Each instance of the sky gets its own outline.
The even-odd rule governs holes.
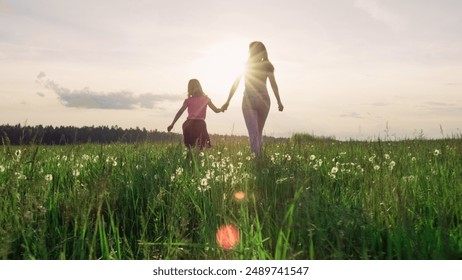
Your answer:
[[[171,0],[86,0],[72,1],[50,0],[0,0],[0,124],[96,126],[102,125],[165,131],[185,99],[188,79],[197,78],[214,104],[219,107],[225,102],[232,84],[241,71],[248,56],[248,44],[253,41],[262,41],[267,47],[285,109],[279,113],[274,95],[269,86],[272,105],[264,130],[266,136],[289,137],[295,133],[307,133],[339,139],[405,139],[421,137],[432,138],[462,135],[462,0],[243,0],[224,1],[202,0],[189,1]],[[247,135],[241,108],[243,86],[239,87],[226,112],[217,114],[208,109],[206,122],[210,134]],[[186,111],[172,131],[181,134],[181,124],[186,118]]]

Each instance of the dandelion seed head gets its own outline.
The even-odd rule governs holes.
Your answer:
[[[73,171],[73,175],[74,177],[78,177],[80,175],[80,171],[78,169],[74,169]]]

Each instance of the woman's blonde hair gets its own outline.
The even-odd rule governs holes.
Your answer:
[[[188,97],[197,96],[205,96],[205,94],[200,83],[197,79],[190,79],[188,83]]]

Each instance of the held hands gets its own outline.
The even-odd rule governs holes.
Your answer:
[[[226,111],[229,105],[229,102],[227,102],[221,107],[221,111],[224,112]]]

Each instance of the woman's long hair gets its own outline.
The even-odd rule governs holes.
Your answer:
[[[205,96],[206,94],[204,92],[200,83],[197,79],[190,79],[188,83],[188,97],[197,96]]]
[[[268,53],[265,46],[262,42],[258,41],[253,41],[255,42],[251,42],[249,46],[249,60],[255,61],[269,61],[268,58]]]
[[[249,44],[249,56],[248,63],[249,67],[252,64],[257,64],[261,62],[264,62],[265,68],[270,71],[274,71],[274,68],[272,64],[269,60],[268,58],[268,54],[267,50],[265,46],[262,42],[258,41],[254,41]]]

